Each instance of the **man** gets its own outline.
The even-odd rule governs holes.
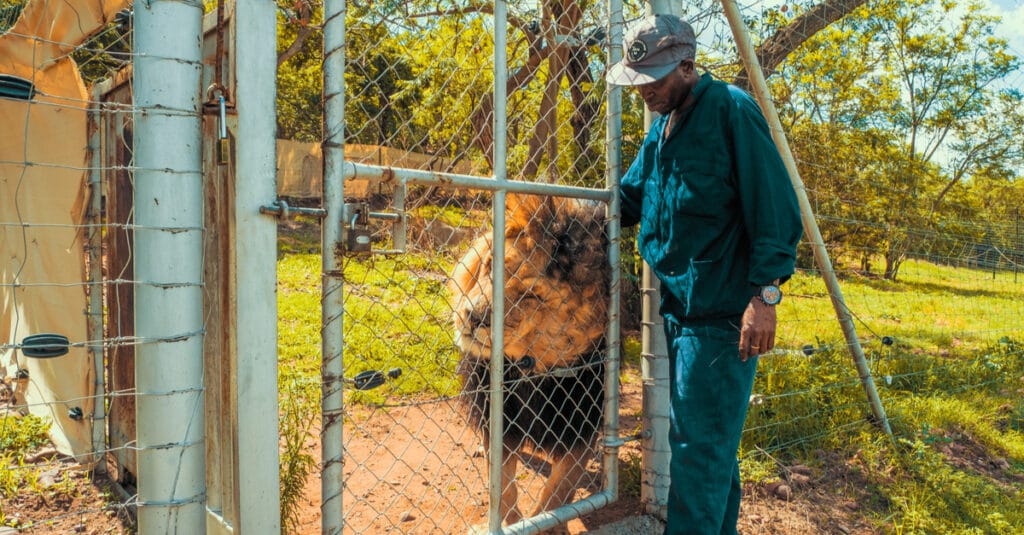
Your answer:
[[[662,283],[661,307],[670,354],[671,424],[671,477],[666,534],[735,534],[741,494],[737,453],[759,355],[773,349],[776,329],[776,306],[782,297],[779,286],[792,275],[801,226],[796,196],[758,104],[742,90],[695,71],[695,33],[689,24],[670,14],[643,17],[624,32],[624,59],[610,68],[605,78],[612,84],[636,87],[649,109],[662,115],[654,120],[636,158],[621,181],[623,226],[639,223],[638,244],[641,254]]]

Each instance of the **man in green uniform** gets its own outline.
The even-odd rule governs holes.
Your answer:
[[[792,275],[802,226],[795,194],[758,103],[740,89],[696,72],[694,30],[675,15],[654,15],[639,20],[624,32],[624,58],[606,73],[608,83],[636,87],[649,109],[662,115],[653,122],[637,156],[621,181],[622,225],[639,224],[638,243],[640,253],[662,282],[662,308],[671,362],[671,477],[666,534],[735,534],[740,502],[740,481],[737,454],[756,368],[757,356],[773,349],[777,319],[775,306],[781,299],[780,285]]]

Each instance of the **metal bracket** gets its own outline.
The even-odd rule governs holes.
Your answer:
[[[261,206],[259,210],[261,214],[274,215],[281,219],[286,220],[297,214],[306,215],[322,219],[326,217],[327,213],[326,209],[318,208],[290,207],[286,201],[278,199],[271,204],[266,206]]]

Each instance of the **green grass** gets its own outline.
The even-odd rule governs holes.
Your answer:
[[[12,499],[23,492],[42,495],[46,492],[40,487],[39,478],[42,470],[38,467],[27,466],[24,460],[26,455],[49,442],[47,434],[51,424],[49,420],[32,415],[16,417],[10,414],[5,414],[0,417],[0,526],[21,527],[21,521],[16,518],[9,518],[5,513],[3,505],[5,501]]]
[[[820,473],[840,472],[857,480],[858,501],[869,504],[862,513],[884,533],[1018,533],[1024,523],[1024,435],[1020,418],[1024,408],[1024,305],[1024,277],[1017,283],[1011,273],[991,273],[911,261],[904,265],[899,282],[855,275],[844,275],[841,285],[881,401],[893,431],[892,440],[879,431],[822,281],[811,274],[797,274],[787,286],[787,298],[780,307],[780,346],[790,351],[762,358],[741,451],[744,480],[756,482],[783,478],[782,464],[816,464]],[[806,345],[815,349],[809,356],[800,351]],[[892,344],[883,344],[883,337],[891,337]]]

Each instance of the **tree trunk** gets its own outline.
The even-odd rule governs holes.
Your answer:
[[[905,258],[905,255],[901,252],[897,251],[891,246],[886,252],[885,257],[886,267],[885,265],[884,279],[896,282],[901,265]]]

